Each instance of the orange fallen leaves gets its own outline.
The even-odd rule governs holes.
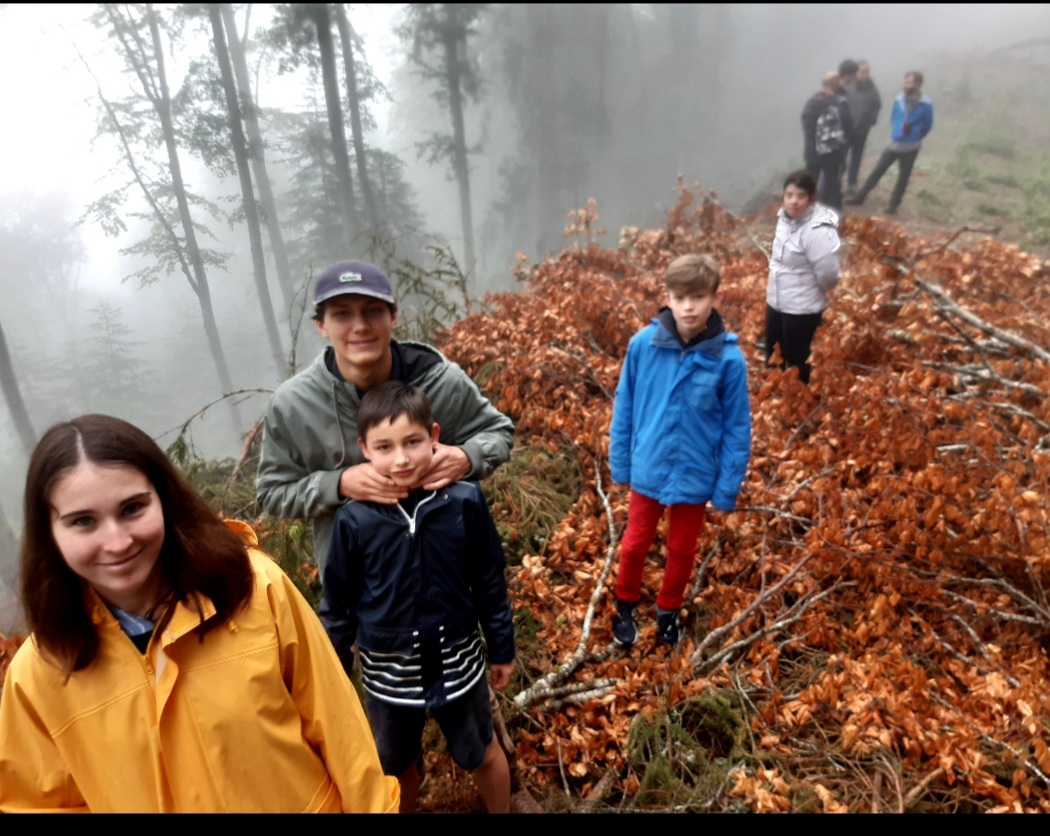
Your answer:
[[[514,416],[521,439],[574,458],[592,487],[596,460],[609,489],[604,459],[612,399],[627,341],[662,305],[661,271],[673,257],[689,251],[712,252],[724,267],[722,315],[749,358],[754,451],[737,510],[706,530],[698,553],[716,552],[694,602],[687,601],[686,639],[675,653],[655,645],[651,603],[663,571],[656,549],[644,569],[639,641],[629,655],[615,654],[586,668],[585,676],[620,680],[605,697],[575,706],[529,708],[546,735],[519,734],[518,755],[542,785],[559,785],[557,740],[574,792],[597,781],[611,764],[621,770],[617,790],[629,798],[640,786],[626,754],[631,719],[642,712],[678,710],[711,688],[747,688],[754,747],[778,752],[779,770],[734,771],[731,794],[755,810],[789,810],[802,787],[828,812],[867,809],[838,783],[820,777],[814,750],[868,763],[887,752],[899,763],[901,794],[888,810],[961,785],[987,809],[1046,810],[1049,800],[1050,738],[1045,642],[1050,647],[1048,495],[1050,491],[1050,365],[940,312],[912,278],[930,278],[976,316],[1036,345],[1050,345],[1050,268],[1029,254],[987,238],[962,251],[917,238],[874,218],[847,218],[841,229],[852,250],[814,346],[811,386],[761,362],[766,264],[746,233],[705,196],[686,191],[661,230],[624,229],[620,246],[575,245],[532,266],[522,258],[515,268],[525,292],[489,297],[490,312],[474,314],[445,333],[442,349],[473,375],[485,368],[496,405]],[[547,646],[541,658],[520,660],[538,678],[568,657],[580,639],[582,616],[604,560],[606,521],[594,488],[588,486],[540,553],[526,556],[511,580],[515,604],[528,607]],[[687,662],[704,634],[726,624],[805,557],[810,561],[783,593],[733,628],[719,646],[744,646],[701,680]],[[788,628],[749,638],[784,616],[794,600],[847,581]],[[611,640],[612,592],[605,589],[593,628],[592,645],[599,649]],[[627,490],[612,486],[609,498],[617,525],[626,519]]]

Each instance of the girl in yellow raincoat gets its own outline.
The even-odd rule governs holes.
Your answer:
[[[49,429],[34,451],[28,468],[21,564],[22,596],[31,635],[11,661],[0,700],[0,810],[188,811],[397,811],[397,779],[383,776],[370,730],[358,699],[314,612],[279,567],[260,551],[249,526],[221,521],[184,481],[148,435],[118,418],[89,414]]]

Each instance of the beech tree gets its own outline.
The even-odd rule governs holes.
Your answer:
[[[253,187],[247,146],[242,123],[241,111],[219,4],[209,4],[208,8],[216,57],[224,91],[230,134],[239,180],[246,222],[248,229],[256,290],[258,294],[267,336],[274,362],[275,369],[280,379],[287,377],[287,364],[279,335],[267,281],[260,220]]]
[[[486,5],[480,4],[410,4],[406,9],[406,16],[398,31],[411,48],[410,54],[422,78],[436,83],[436,95],[448,108],[452,131],[451,135],[435,133],[416,147],[432,164],[442,160],[449,161],[458,186],[464,250],[464,265],[467,276],[472,273],[476,264],[467,139],[464,121],[464,109],[467,99],[477,99],[481,91],[479,77],[468,50],[468,39],[476,33],[478,20]]]
[[[136,95],[123,102],[110,102],[99,85],[99,96],[104,109],[103,128],[117,134],[132,176],[132,183],[97,200],[88,210],[111,235],[127,229],[120,215],[125,194],[133,183],[149,205],[153,228],[148,238],[124,249],[123,253],[148,255],[150,261],[133,275],[145,285],[176,269],[183,274],[197,298],[210,351],[221,387],[226,394],[234,390],[213,309],[207,266],[222,266],[227,256],[201,247],[191,205],[203,202],[191,195],[183,175],[172,98],[168,78],[160,15],[151,4],[139,5],[104,4],[91,18],[114,38],[127,68],[138,84]],[[159,173],[164,178],[159,181],[145,174],[134,142],[151,140],[162,143],[166,158]],[[236,402],[231,399],[228,406],[238,434],[243,425]]]
[[[31,454],[36,442],[36,436],[27,410],[23,400],[20,387],[13,366],[2,324],[0,324],[0,386],[24,451],[27,457]]]
[[[351,130],[356,165],[365,207],[373,229],[380,229],[382,221],[374,195],[368,171],[368,162],[363,135],[363,124],[361,94],[359,88],[357,63],[354,55],[355,37],[344,4],[332,4],[341,45],[345,74],[348,107],[350,112]]]
[[[257,105],[253,98],[245,48],[239,36],[231,4],[220,4],[220,10],[228,39],[229,49],[248,141],[248,150],[263,215],[286,310],[291,311],[295,289],[288,260],[286,247],[266,161],[266,149],[259,122]]]
[[[340,187],[339,194],[343,211],[344,230],[347,242],[352,241],[359,226],[359,221],[349,161],[335,57],[331,26],[331,14],[328,4],[309,4],[303,7],[303,13],[313,24],[320,57],[321,73],[324,90],[334,164]]]

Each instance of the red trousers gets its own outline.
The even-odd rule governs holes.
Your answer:
[[[657,606],[664,610],[678,610],[682,605],[686,586],[692,573],[696,555],[698,538],[705,522],[705,504],[683,504],[671,504],[666,566],[661,588],[657,598]],[[633,604],[640,599],[642,573],[646,556],[653,542],[658,524],[663,515],[665,506],[652,499],[632,490],[628,512],[628,522],[621,543],[616,592],[617,599]]]

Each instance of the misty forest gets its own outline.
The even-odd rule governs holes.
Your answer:
[[[460,364],[516,427],[513,458],[482,484],[503,540],[519,652],[513,682],[500,696],[497,735],[510,760],[516,812],[691,811],[1050,811],[1050,511],[1050,7],[1045,5],[589,4],[118,4],[0,7],[5,79],[0,194],[0,673],[25,636],[17,585],[25,463],[42,432],[55,422],[93,411],[120,416],[149,432],[217,512],[246,521],[315,607],[320,591],[308,524],[265,516],[254,500],[262,418],[273,391],[323,350],[312,316],[313,279],[330,262],[356,258],[382,266],[400,300],[396,339],[426,341]],[[612,642],[613,580],[630,491],[612,482],[607,461],[612,403],[628,341],[664,304],[663,271],[674,257],[709,252],[723,268],[721,315],[746,356],[752,415],[752,457],[735,512],[710,514],[682,613],[683,640],[675,649],[659,644],[647,615],[633,649]],[[784,176],[803,165],[801,108],[844,58],[868,61],[884,102],[860,167],[866,177],[889,140],[890,107],[906,72],[920,69],[937,114],[898,214],[885,213],[896,170],[840,221],[842,277],[813,345],[813,379],[764,363],[765,280]],[[421,809],[440,813],[484,809],[430,728]],[[646,562],[641,609],[655,610],[667,532],[662,527]]]

